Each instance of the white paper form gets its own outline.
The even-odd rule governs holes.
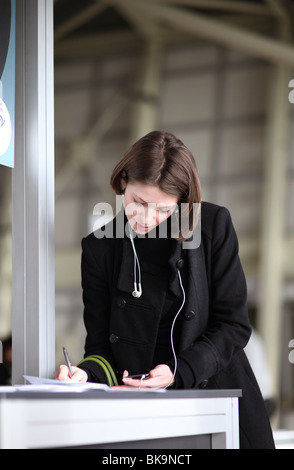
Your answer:
[[[111,389],[108,385],[99,383],[85,382],[71,382],[61,381],[53,379],[43,378],[32,376],[24,375],[24,378],[28,381],[30,385],[26,385],[24,386],[28,391],[33,389],[41,391],[55,391],[59,392],[63,391],[70,392],[82,392],[88,390],[99,390],[110,391]],[[24,388],[21,389],[24,390]]]

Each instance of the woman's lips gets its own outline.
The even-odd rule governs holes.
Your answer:
[[[138,230],[146,232],[150,230],[150,227],[145,225],[142,225],[137,222],[136,221],[137,229]]]

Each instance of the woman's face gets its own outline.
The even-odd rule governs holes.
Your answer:
[[[156,186],[147,185],[139,182],[127,183],[122,179],[122,186],[125,190],[124,197],[124,206],[126,215],[131,226],[134,231],[139,234],[146,234],[166,219],[173,213],[177,206],[177,197],[163,192]]]

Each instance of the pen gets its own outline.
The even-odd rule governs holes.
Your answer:
[[[63,347],[63,351],[65,359],[66,362],[70,372],[70,375],[73,376],[73,372],[71,363],[66,349],[64,348],[66,347]]]

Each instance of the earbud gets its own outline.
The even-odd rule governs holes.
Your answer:
[[[142,293],[141,283],[138,283],[138,287],[137,289],[137,284],[135,281],[134,286],[134,291],[132,293],[133,297],[137,298],[141,297]]]
[[[129,227],[130,238],[133,250],[134,256],[134,289],[132,293],[133,297],[137,298],[141,297],[142,293],[141,278],[141,273],[139,261],[135,247],[131,229],[130,224]],[[137,267],[138,269],[138,275],[139,279],[137,285]]]

